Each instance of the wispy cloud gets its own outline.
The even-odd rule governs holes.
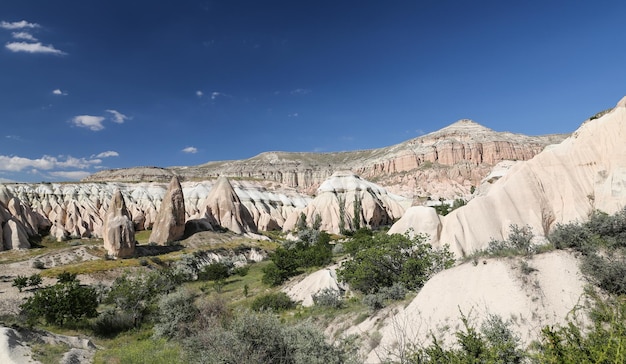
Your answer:
[[[38,170],[46,170],[46,171],[58,168],[66,168],[85,169],[101,163],[101,159],[95,159],[77,158],[70,156],[66,156],[54,157],[46,155],[42,156],[41,158],[33,159],[16,156],[8,156],[0,155],[0,171],[4,171],[19,172],[30,168]]]
[[[109,109],[105,111],[112,114],[112,116],[111,117],[113,122],[121,124],[125,122],[127,120],[131,119],[131,118],[117,111],[112,109]]]
[[[40,26],[39,24],[35,23],[31,23],[24,20],[16,22],[14,22],[0,21],[0,28],[12,30],[18,29],[31,28],[39,28]]]
[[[62,51],[55,48],[51,45],[44,45],[39,42],[34,43],[20,42],[10,42],[5,45],[6,48],[13,52],[39,53],[61,55],[65,55],[66,53]]]
[[[198,98],[201,98],[204,94],[201,90],[197,90],[195,93]]]
[[[51,92],[55,95],[67,96],[68,94],[67,92],[63,91],[60,89],[56,89]]]
[[[118,157],[119,155],[119,153],[115,151],[106,151],[96,155],[92,155],[91,159],[92,158],[103,158],[114,157]]]
[[[303,95],[311,93],[311,91],[310,89],[298,88],[291,91],[290,90],[290,94],[295,95]]]
[[[103,122],[105,118],[100,116],[82,115],[78,115],[71,119],[71,123],[78,127],[88,128],[93,131],[99,131],[104,129]]]
[[[13,31],[12,36],[15,39],[19,39],[31,41],[35,42],[38,40],[33,35],[27,32],[14,32]]]
[[[19,141],[23,141],[23,140],[20,136],[14,135],[6,135],[5,138],[14,140]]]
[[[211,97],[212,100],[215,100],[217,97],[222,96],[223,96],[223,94],[219,92],[212,92]]]
[[[190,146],[191,147],[187,147],[183,149],[182,148],[182,152],[192,154],[194,154],[198,152],[198,149],[196,147]]]
[[[49,172],[48,174],[54,177],[66,179],[71,180],[80,180],[90,175],[92,173],[85,171],[57,171],[53,172]]]
[[[297,113],[291,113],[287,115],[287,116],[291,118],[295,118],[299,116],[299,113],[295,112]]]

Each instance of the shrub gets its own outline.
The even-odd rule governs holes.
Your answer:
[[[388,287],[381,287],[378,292],[383,298],[391,300],[403,300],[406,296],[407,291],[405,287],[402,283],[396,282],[392,286]]]
[[[316,306],[320,306],[334,308],[340,308],[344,305],[341,295],[340,291],[329,287],[323,289],[312,295],[313,302]]]
[[[28,280],[28,285],[30,286],[37,287],[41,285],[43,281],[41,275],[39,274],[34,274],[30,276]]]
[[[231,321],[214,326],[211,330],[202,330],[185,341],[189,354],[188,361],[192,363],[228,363],[251,364],[261,363],[276,364],[338,364],[343,363],[348,364],[357,363],[354,351],[354,346],[343,345],[339,346],[328,344],[322,332],[308,322],[292,326],[281,323],[275,315],[267,313],[242,312]]]
[[[46,287],[36,292],[33,296],[29,297],[25,303],[20,306],[26,315],[29,323],[33,323],[43,317],[47,323],[62,326],[73,324],[83,317],[94,317],[98,315],[96,309],[98,305],[97,295],[94,289],[90,287],[81,286],[78,281],[68,283],[58,283],[53,286]]]
[[[15,278],[14,279],[12,285],[13,286],[18,288],[19,292],[23,292],[21,291],[28,286],[28,281],[29,281],[28,277],[19,275]]]
[[[215,262],[204,266],[202,270],[198,274],[198,279],[201,280],[214,280],[212,281],[228,278],[230,275],[229,271],[229,267],[225,264],[221,262]]]
[[[158,309],[157,322],[154,327],[154,335],[157,337],[163,337],[169,339],[177,337],[187,337],[190,332],[190,324],[198,316],[198,311],[194,304],[195,295],[189,291],[182,289],[176,291],[160,298],[158,302]]]
[[[66,271],[63,272],[58,274],[57,277],[58,283],[69,283],[77,280],[77,274],[75,273],[70,273]]]
[[[134,328],[134,320],[132,315],[121,311],[107,310],[98,316],[94,321],[92,325],[92,329],[96,335],[103,337],[112,337],[122,332],[130,330]]]
[[[611,294],[620,295],[626,294],[626,260],[621,253],[618,256],[612,255],[604,257],[594,253],[584,256],[581,266],[581,271],[587,276],[600,288]]]
[[[291,301],[293,300],[283,292],[279,292],[275,293],[271,293],[260,296],[254,299],[250,307],[255,311],[274,311],[276,312],[286,310],[295,307],[295,302]]]
[[[376,293],[383,287],[390,287],[397,283],[401,283],[408,289],[417,290],[435,273],[452,265],[454,261],[452,253],[446,248],[439,251],[433,250],[431,245],[424,243],[426,237],[422,235],[411,237],[407,234],[394,234],[388,235],[382,232],[370,237],[365,236],[344,245],[350,254],[352,259],[343,262],[337,273],[339,278],[348,283],[353,289],[366,293]]]
[[[368,294],[364,296],[362,302],[368,307],[371,312],[374,312],[385,307],[385,300],[384,296],[380,294],[372,293],[373,294]]]
[[[490,315],[485,321],[479,330],[474,326],[470,324],[467,317],[461,314],[461,318],[464,328],[456,332],[457,347],[443,348],[437,339],[433,338],[433,342],[430,346],[419,348],[411,354],[409,362],[416,363],[499,363],[515,364],[524,362],[526,355],[519,347],[521,340],[510,330],[510,322],[505,322],[498,316]]]
[[[248,275],[250,267],[248,266],[250,265],[243,265],[245,266],[241,266],[234,269],[232,273],[234,274],[232,275],[237,275],[243,277]]]

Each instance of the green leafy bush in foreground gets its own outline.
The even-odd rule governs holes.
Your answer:
[[[349,284],[353,289],[369,294],[377,292],[385,287],[391,287],[395,284],[400,283],[408,290],[418,290],[434,274],[453,265],[454,261],[453,255],[446,247],[441,250],[434,250],[430,244],[425,243],[426,237],[419,234],[413,237],[406,234],[393,234],[389,235],[381,232],[371,236],[361,235],[344,244],[346,250],[352,258],[342,263],[338,273],[338,277]]]
[[[29,297],[25,303],[20,306],[27,318],[29,323],[34,323],[43,317],[47,323],[62,326],[73,325],[83,318],[88,317],[96,317],[98,304],[97,293],[93,287],[83,286],[77,281],[66,283],[58,283],[52,286],[43,288],[35,292],[33,296]]]

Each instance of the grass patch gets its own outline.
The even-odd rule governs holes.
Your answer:
[[[137,231],[135,234],[135,240],[140,244],[145,244],[149,243],[149,238],[152,232],[152,230],[144,230],[140,231]]]
[[[122,364],[147,363],[156,364],[187,363],[184,359],[184,351],[179,344],[161,339],[156,340],[152,338],[152,329],[148,328],[140,331],[133,331],[119,335],[113,339],[101,341],[97,344],[105,349],[97,351],[94,360],[94,364]]]
[[[67,344],[63,343],[58,344],[54,345],[53,344],[37,343],[30,344],[33,354],[32,358],[37,361],[41,362],[43,364],[55,364],[60,363],[63,356],[70,348]]]

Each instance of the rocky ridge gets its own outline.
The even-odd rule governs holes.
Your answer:
[[[546,236],[555,224],[573,221],[585,221],[594,209],[613,214],[626,206],[626,143],[626,97],[611,111],[596,119],[585,122],[573,135],[557,145],[551,146],[530,160],[513,165],[502,177],[494,175],[495,182],[487,189],[478,188],[479,194],[465,206],[454,211],[442,219],[441,231],[436,240],[441,244],[450,244],[452,250],[460,256],[485,248],[491,239],[504,240],[509,235],[511,225],[530,226],[536,236]]]
[[[492,166],[503,160],[528,160],[551,144],[558,143],[564,139],[566,135],[528,136],[505,132],[497,132],[469,120],[461,120],[438,131],[421,136],[396,145],[383,148],[348,152],[324,153],[289,152],[266,152],[245,160],[211,162],[198,166],[161,168],[145,167],[101,171],[86,178],[85,182],[106,181],[168,181],[174,173],[187,180],[227,177],[270,181],[311,194],[336,171],[350,170],[363,178],[376,182],[393,192],[411,198],[422,196],[453,198],[467,193],[472,185],[478,184],[481,179],[488,174]]]

